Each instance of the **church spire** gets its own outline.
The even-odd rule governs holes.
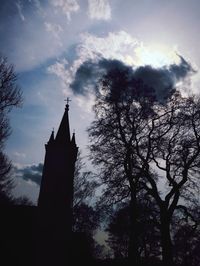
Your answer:
[[[67,104],[66,105],[64,114],[59,127],[56,137],[56,142],[62,144],[66,143],[70,143],[70,134],[69,119],[68,115],[69,107],[69,100],[67,100]]]
[[[52,132],[48,142],[48,144],[50,144],[54,142],[54,130],[52,130]]]
[[[72,137],[71,141],[72,145],[76,146],[75,136],[75,132],[74,131]]]

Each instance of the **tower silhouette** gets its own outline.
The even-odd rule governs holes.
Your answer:
[[[71,240],[72,236],[73,210],[72,211],[73,203],[73,189],[75,164],[78,150],[75,139],[75,135],[74,132],[71,138],[70,132],[69,119],[68,115],[69,109],[69,100],[67,100],[65,111],[60,124],[56,137],[54,137],[54,130],[51,134],[49,141],[45,146],[46,150],[42,177],[38,201],[39,219],[40,243],[41,241],[40,254],[40,258],[42,258],[41,265],[48,262],[46,260],[49,256],[49,261],[52,265],[58,262],[58,258],[64,257],[66,252],[67,246]],[[45,246],[46,251],[43,250]]]

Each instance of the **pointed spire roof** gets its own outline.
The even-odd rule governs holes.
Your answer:
[[[62,144],[66,143],[70,143],[70,134],[69,119],[68,114],[69,108],[69,104],[66,104],[65,111],[60,124],[56,137],[56,142]]]
[[[76,146],[75,135],[75,131],[72,136],[71,143],[72,145]]]
[[[54,130],[52,130],[52,132],[48,142],[48,144],[50,144],[54,142]]]

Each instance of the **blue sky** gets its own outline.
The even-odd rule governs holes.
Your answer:
[[[13,110],[11,114],[11,125],[13,132],[7,143],[6,152],[18,168],[31,167],[44,161],[44,145],[47,141],[53,128],[57,129],[64,111],[66,96],[72,99],[70,105],[70,113],[71,131],[76,130],[77,144],[86,155],[87,137],[85,130],[94,117],[91,108],[94,97],[90,84],[81,83],[82,86],[88,86],[87,96],[72,90],[70,86],[77,78],[76,71],[87,62],[92,62],[91,68],[98,65],[99,60],[119,60],[133,68],[149,65],[155,69],[165,69],[171,65],[181,66],[181,59],[177,54],[181,55],[187,63],[195,69],[197,73],[188,73],[182,78],[173,77],[174,86],[186,87],[190,84],[190,89],[198,93],[199,79],[198,69],[200,64],[199,44],[200,40],[199,29],[200,7],[200,0],[67,0],[2,0],[0,12],[0,52],[7,57],[9,62],[14,64],[18,77],[18,82],[22,89],[24,97],[24,103],[22,108]],[[22,178],[18,174],[16,178],[16,185],[15,194],[20,195],[25,194],[35,201],[37,197],[38,189],[36,182]],[[94,76],[88,78],[95,83]]]

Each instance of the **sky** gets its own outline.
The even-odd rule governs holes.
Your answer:
[[[84,156],[86,155],[88,142],[86,129],[94,118],[92,107],[94,100],[94,87],[101,75],[113,67],[128,67],[132,69],[135,76],[143,78],[145,82],[154,86],[160,96],[166,94],[166,88],[179,87],[188,92],[188,90],[198,93],[200,78],[198,70],[200,65],[200,56],[199,49],[200,37],[199,33],[200,1],[195,0],[60,0],[1,0],[0,17],[0,53],[12,63],[18,76],[18,83],[22,90],[24,100],[22,108],[14,109],[10,114],[10,121],[12,129],[12,134],[7,141],[6,152],[15,166],[15,195],[27,195],[33,202],[37,201],[39,186],[38,175],[41,171],[41,164],[44,160],[45,151],[44,147],[54,127],[56,133],[65,108],[65,99],[70,96],[70,120],[71,132],[75,131],[77,143]]]

